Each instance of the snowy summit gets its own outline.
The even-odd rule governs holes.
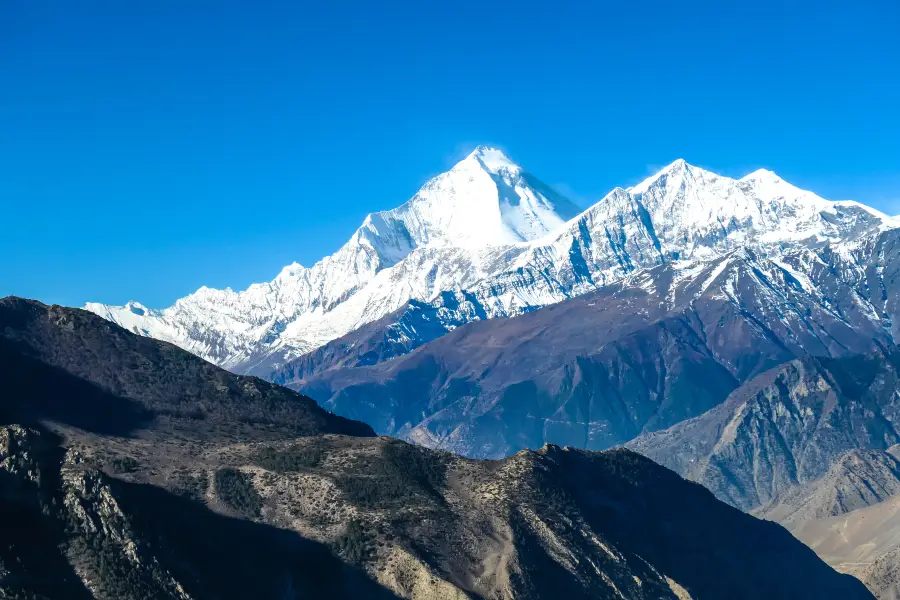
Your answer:
[[[896,220],[855,202],[831,202],[789,184],[770,171],[760,170],[735,180],[693,166],[680,159],[630,189],[617,188],[584,212],[494,148],[480,146],[449,170],[427,182],[412,198],[395,209],[372,213],[336,253],[307,268],[293,262],[273,280],[238,291],[203,288],[162,310],[152,310],[134,301],[122,307],[90,303],[84,307],[135,332],[173,343],[231,370],[262,372],[389,314],[411,301],[432,303],[435,327],[451,328],[475,319],[512,315],[561,300],[622,279],[637,270],[671,261],[708,261],[739,248],[750,247],[764,255],[777,255],[789,245],[849,247],[898,224]]]

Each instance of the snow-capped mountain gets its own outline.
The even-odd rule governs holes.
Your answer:
[[[241,292],[204,288],[163,310],[151,310],[133,301],[122,308],[90,303],[86,308],[137,332],[171,342],[234,371],[266,373],[276,366],[402,308],[408,301],[430,303],[438,322],[429,335],[478,319],[513,315],[581,294],[619,280],[636,270],[674,261],[707,260],[740,247],[751,246],[766,255],[781,255],[785,248],[831,246],[849,249],[873,234],[898,225],[893,219],[855,202],[831,202],[789,184],[770,171],[758,171],[738,180],[711,173],[679,160],[634,187],[616,189],[583,212],[494,149],[481,146],[450,170],[428,182],[411,200],[396,209],[371,214],[341,250],[308,268],[290,264],[271,282],[253,285]]]
[[[272,282],[256,284],[241,292],[203,288],[163,310],[150,310],[136,301],[120,307],[89,303],[84,307],[137,333],[168,341],[221,365],[236,370],[276,351],[286,356],[306,351],[394,310],[411,298],[429,299],[441,291],[470,285],[509,264],[511,257],[526,250],[522,245],[558,229],[579,212],[577,207],[510,161],[501,151],[481,146],[447,172],[428,181],[412,199],[396,209],[370,214],[351,238],[336,252],[307,269],[295,263],[285,267]]]
[[[738,386],[774,366],[803,356],[838,357],[870,352],[897,339],[900,255],[898,230],[878,234],[878,243],[861,251],[852,265],[826,251],[799,249],[776,260],[742,247],[708,261],[672,261],[633,273],[595,291],[510,319],[494,319],[461,327],[427,343],[414,352],[394,352],[366,326],[293,362],[277,372],[273,381],[304,392],[337,414],[366,421],[380,434],[398,436],[428,446],[476,457],[504,456],[520,449],[550,443],[600,450],[626,442],[642,432],[658,430],[696,416],[722,402]],[[841,273],[863,275],[862,280],[837,276]]]
[[[796,248],[831,248],[845,255],[880,232],[898,226],[897,221],[855,202],[831,202],[790,185],[769,171],[758,171],[736,181],[677,161],[635,187],[615,190],[554,233],[530,244],[526,251],[518,253],[508,267],[465,289],[445,292],[424,305],[416,302],[390,326],[389,341],[407,351],[471,320],[513,315],[579,295],[617,281],[637,270],[671,262],[708,261],[733,250],[749,246],[764,255],[776,257]]]

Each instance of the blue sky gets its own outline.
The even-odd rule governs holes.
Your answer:
[[[294,259],[308,265],[341,245],[368,212],[400,205],[429,177],[443,171],[478,143],[496,144],[545,182],[569,191],[583,206],[677,158],[733,176],[767,167],[793,183],[831,199],[854,198],[900,214],[900,5],[894,0],[742,2],[468,2],[252,2],[155,0],[151,2],[45,0],[0,2],[0,292],[76,306],[90,300],[119,304],[131,299],[161,307],[203,285],[239,288],[271,277]]]

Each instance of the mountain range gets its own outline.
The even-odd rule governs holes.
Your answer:
[[[5,390],[0,399],[0,593],[5,598],[61,599],[350,598],[608,598],[694,600],[780,598],[869,599],[873,596],[855,579],[835,572],[779,525],[754,518],[720,502],[708,491],[628,449],[592,452],[549,445],[495,461],[476,461],[374,435],[367,425],[330,414],[308,398],[262,380],[228,373],[170,344],[132,334],[88,312],[14,298],[0,299],[0,369]]]
[[[635,186],[615,189],[583,212],[494,149],[480,147],[448,172],[432,180],[401,208],[370,215],[346,245],[308,270],[291,264],[273,281],[238,292],[203,289],[158,312],[133,302],[122,308],[91,304],[86,308],[142,336],[166,340],[233,371],[255,375],[301,392],[335,415],[368,423],[376,433],[398,437],[427,448],[479,459],[512,460],[540,447],[544,455],[574,457],[623,445],[706,487],[722,502],[784,525],[834,567],[858,576],[880,600],[900,598],[900,548],[892,535],[898,486],[895,446],[900,443],[900,349],[900,221],[856,202],[829,202],[762,169],[736,180],[677,161]]]
[[[276,369],[366,325],[395,314],[385,338],[398,349],[407,351],[473,320],[517,315],[611,284],[640,269],[666,264],[707,260],[749,246],[767,255],[781,256],[784,246],[829,247],[846,256],[874,235],[898,225],[895,220],[855,202],[829,202],[789,184],[770,171],[759,170],[735,181],[678,160],[636,186],[615,189],[584,212],[495,149],[480,146],[451,170],[430,180],[409,201],[395,209],[371,214],[340,250],[309,268],[294,264],[286,266],[272,282],[256,284],[241,292],[203,288],[162,310],[150,309],[135,301],[119,307],[90,303],[84,307],[134,332],[168,341],[232,371],[269,376]]]

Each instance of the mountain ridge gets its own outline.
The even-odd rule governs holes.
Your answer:
[[[900,403],[895,392],[900,376],[900,346],[889,346],[865,355],[851,355],[839,358],[803,357],[781,364],[758,375],[732,392],[724,402],[699,416],[678,423],[664,430],[645,434],[629,442],[627,446],[706,486],[720,499],[744,510],[754,509],[821,477],[849,450],[884,450],[900,442],[900,433],[895,427]]]
[[[707,490],[626,449],[592,452],[549,445],[495,461],[476,461],[374,435],[366,425],[330,415],[309,399],[258,379],[229,373],[170,344],[138,336],[85,311],[8,298],[0,302],[0,347],[12,360],[0,360],[0,374],[10,393],[0,395],[0,590],[3,597],[90,600],[205,599],[398,598],[417,600],[480,598],[632,598],[636,600],[824,598],[869,600],[873,598],[858,581],[835,572],[780,526],[754,518],[716,500]],[[138,421],[108,409],[131,402],[145,409]],[[86,416],[104,417],[99,427]],[[44,369],[21,369],[26,362]]]
[[[597,449],[621,444],[642,433],[669,426],[713,408],[747,380],[779,364],[811,354],[838,357],[870,352],[895,339],[887,324],[896,322],[897,301],[881,306],[881,292],[863,298],[845,282],[829,288],[831,274],[843,263],[819,264],[804,252],[774,260],[740,249],[706,263],[668,263],[632,274],[615,284],[509,319],[482,320],[464,325],[419,346],[392,328],[415,329],[434,322],[427,310],[419,305],[339,339],[273,373],[270,379],[307,394],[339,414],[369,422],[377,431],[471,456],[492,458],[547,442]],[[883,266],[868,288],[888,284],[884,297],[895,298],[898,259]]]
[[[309,269],[289,264],[272,282],[253,285],[243,292],[204,288],[160,311],[133,302],[119,308],[90,303],[85,307],[135,332],[169,341],[229,369],[262,374],[413,302],[436,303],[445,294],[468,295],[466,310],[446,316],[446,330],[473,319],[511,316],[616,282],[633,271],[677,260],[706,260],[748,244],[778,254],[780,245],[852,244],[873,233],[898,226],[891,218],[856,203],[833,203],[788,184],[769,171],[758,171],[737,181],[691,166],[680,159],[630,189],[617,188],[583,212],[494,149],[480,147],[449,171],[429,181],[409,202],[395,209],[370,215],[345,246]],[[499,209],[484,212],[477,207],[486,203]]]

